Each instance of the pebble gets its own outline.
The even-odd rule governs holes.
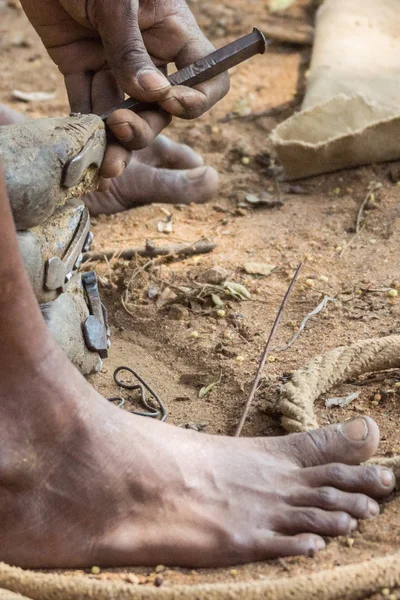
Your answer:
[[[276,265],[266,263],[248,262],[244,264],[244,269],[246,273],[266,276],[270,275],[276,267]]]
[[[215,285],[221,284],[227,279],[230,274],[228,270],[218,266],[215,266],[202,273],[197,277],[197,281],[201,283],[207,283]]]
[[[139,585],[141,582],[140,578],[136,575],[132,573],[128,573],[125,577],[125,581],[129,582],[128,583]]]
[[[96,566],[93,566],[91,569],[91,573],[95,575],[100,574],[101,570],[100,567]]]
[[[155,567],[155,573],[159,573],[158,574],[163,572],[166,571],[166,566],[160,564]]]
[[[169,318],[175,320],[180,321],[178,320],[183,320],[189,317],[189,312],[187,308],[183,306],[176,304],[175,304],[171,306],[171,307],[168,314]]]

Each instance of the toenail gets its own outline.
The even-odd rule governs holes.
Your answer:
[[[318,552],[326,547],[325,541],[321,538],[317,538],[315,542],[315,547]]]
[[[354,441],[364,441],[367,439],[369,432],[367,421],[363,417],[358,417],[358,418],[348,421],[341,425],[342,432],[349,440]]]
[[[129,123],[122,123],[118,124],[112,125],[109,126],[112,131],[116,137],[120,140],[124,142],[128,142],[132,140],[134,136],[132,129]]]
[[[379,512],[379,506],[378,504],[371,500],[369,501],[368,502],[368,511],[371,516],[376,516]]]
[[[186,177],[191,180],[195,180],[200,179],[203,177],[208,168],[207,166],[201,166],[203,167],[199,167],[191,169],[186,173]]]
[[[382,469],[381,474],[381,480],[382,484],[388,487],[392,486],[393,485],[394,477],[393,472],[388,469]]]
[[[358,528],[358,524],[357,520],[352,518],[350,521],[350,531],[354,531]]]

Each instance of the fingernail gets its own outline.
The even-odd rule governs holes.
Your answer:
[[[382,469],[381,474],[381,481],[384,485],[388,487],[393,485],[394,477],[393,472],[388,469]]]
[[[119,140],[124,142],[128,142],[132,140],[134,136],[133,131],[129,123],[122,123],[120,124],[110,125],[110,128],[114,134]]]
[[[372,501],[368,501],[368,511],[371,516],[376,516],[378,513],[379,515],[379,505],[376,503]]]
[[[206,166],[202,166],[200,167],[194,168],[189,170],[186,174],[187,179],[193,180],[197,180],[202,178],[207,170],[209,168]]]
[[[357,520],[352,518],[350,521],[350,531],[354,531],[358,528],[358,524]]]
[[[343,433],[349,440],[354,441],[364,441],[368,438],[369,430],[368,425],[365,419],[361,417],[352,420],[344,423],[341,427]]]
[[[171,85],[168,81],[165,76],[155,69],[146,68],[139,72],[137,76],[137,80],[142,89],[149,92],[154,91],[158,91],[169,87]]]

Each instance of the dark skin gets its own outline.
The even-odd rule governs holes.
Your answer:
[[[0,558],[7,563],[24,567],[74,567],[166,564],[197,567],[221,566],[289,555],[313,553],[325,547],[323,536],[345,535],[357,528],[357,520],[372,518],[380,512],[377,500],[392,492],[395,482],[392,471],[376,466],[357,466],[372,456],[380,443],[377,424],[367,417],[302,434],[270,438],[233,438],[202,434],[127,413],[111,404],[95,391],[68,360],[46,328],[22,262],[4,182],[0,172],[0,335],[2,342],[0,357],[0,524]]]
[[[379,429],[372,419],[363,418],[298,435],[273,438],[240,439],[205,435],[123,412],[100,396],[70,363],[47,330],[21,260],[14,224],[3,179],[0,171],[0,336],[3,345],[0,355],[0,436],[2,443],[0,458],[0,559],[24,567],[69,567],[171,564],[194,567],[227,565],[282,556],[313,553],[325,547],[323,536],[345,535],[357,528],[357,520],[371,518],[379,513],[378,499],[387,496],[395,486],[393,472],[377,466],[359,466],[374,454],[379,444]],[[23,0],[25,6],[51,53],[65,74],[72,102],[92,103],[107,88],[106,83],[116,81],[130,94],[138,84],[138,74],[148,62],[138,37],[139,28],[143,30],[147,47],[155,53],[155,38],[166,43],[164,60],[193,61],[199,49],[196,42],[198,33],[183,4],[144,2],[135,14],[133,2],[99,2]],[[178,111],[190,116],[218,97],[200,90],[192,93],[193,102],[186,103],[179,91],[166,89],[151,93],[170,112]],[[134,117],[121,115],[136,132],[137,119],[144,119],[152,135],[158,131],[151,116]],[[167,49],[174,26],[187,42]],[[137,50],[126,54],[133,31]],[[188,19],[185,34],[177,23],[181,17]],[[112,126],[121,124],[117,111],[110,118]],[[107,12],[116,5],[118,14],[113,22]],[[114,74],[104,64],[107,55]],[[99,33],[89,28],[95,24]]]
[[[110,178],[120,175],[129,160],[128,152],[146,147],[168,124],[172,116],[190,119],[200,116],[225,95],[229,88],[229,79],[226,73],[192,89],[182,86],[171,87],[162,72],[172,62],[179,69],[212,52],[214,47],[201,31],[186,3],[182,0],[61,0],[22,0],[23,8],[64,77],[72,112],[101,114],[121,103],[125,94],[144,101],[158,103],[160,110],[142,112],[139,116],[127,110],[115,110],[106,122],[120,143],[109,144],[102,170],[103,177]]]

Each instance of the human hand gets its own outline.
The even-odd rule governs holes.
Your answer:
[[[137,115],[127,110],[115,110],[106,122],[120,143],[110,143],[101,173],[106,178],[114,177],[121,173],[129,161],[128,152],[147,146],[171,120],[171,114],[183,118],[195,118],[206,111],[227,93],[229,86],[228,74],[221,75],[192,89],[184,86],[170,86],[165,74],[168,63],[173,63],[180,69],[212,52],[214,47],[201,31],[185,0],[74,0],[21,0],[26,14],[37,31],[50,55],[64,76],[72,112],[102,114],[122,102],[125,93],[139,100],[159,103],[159,111],[144,111]]]

